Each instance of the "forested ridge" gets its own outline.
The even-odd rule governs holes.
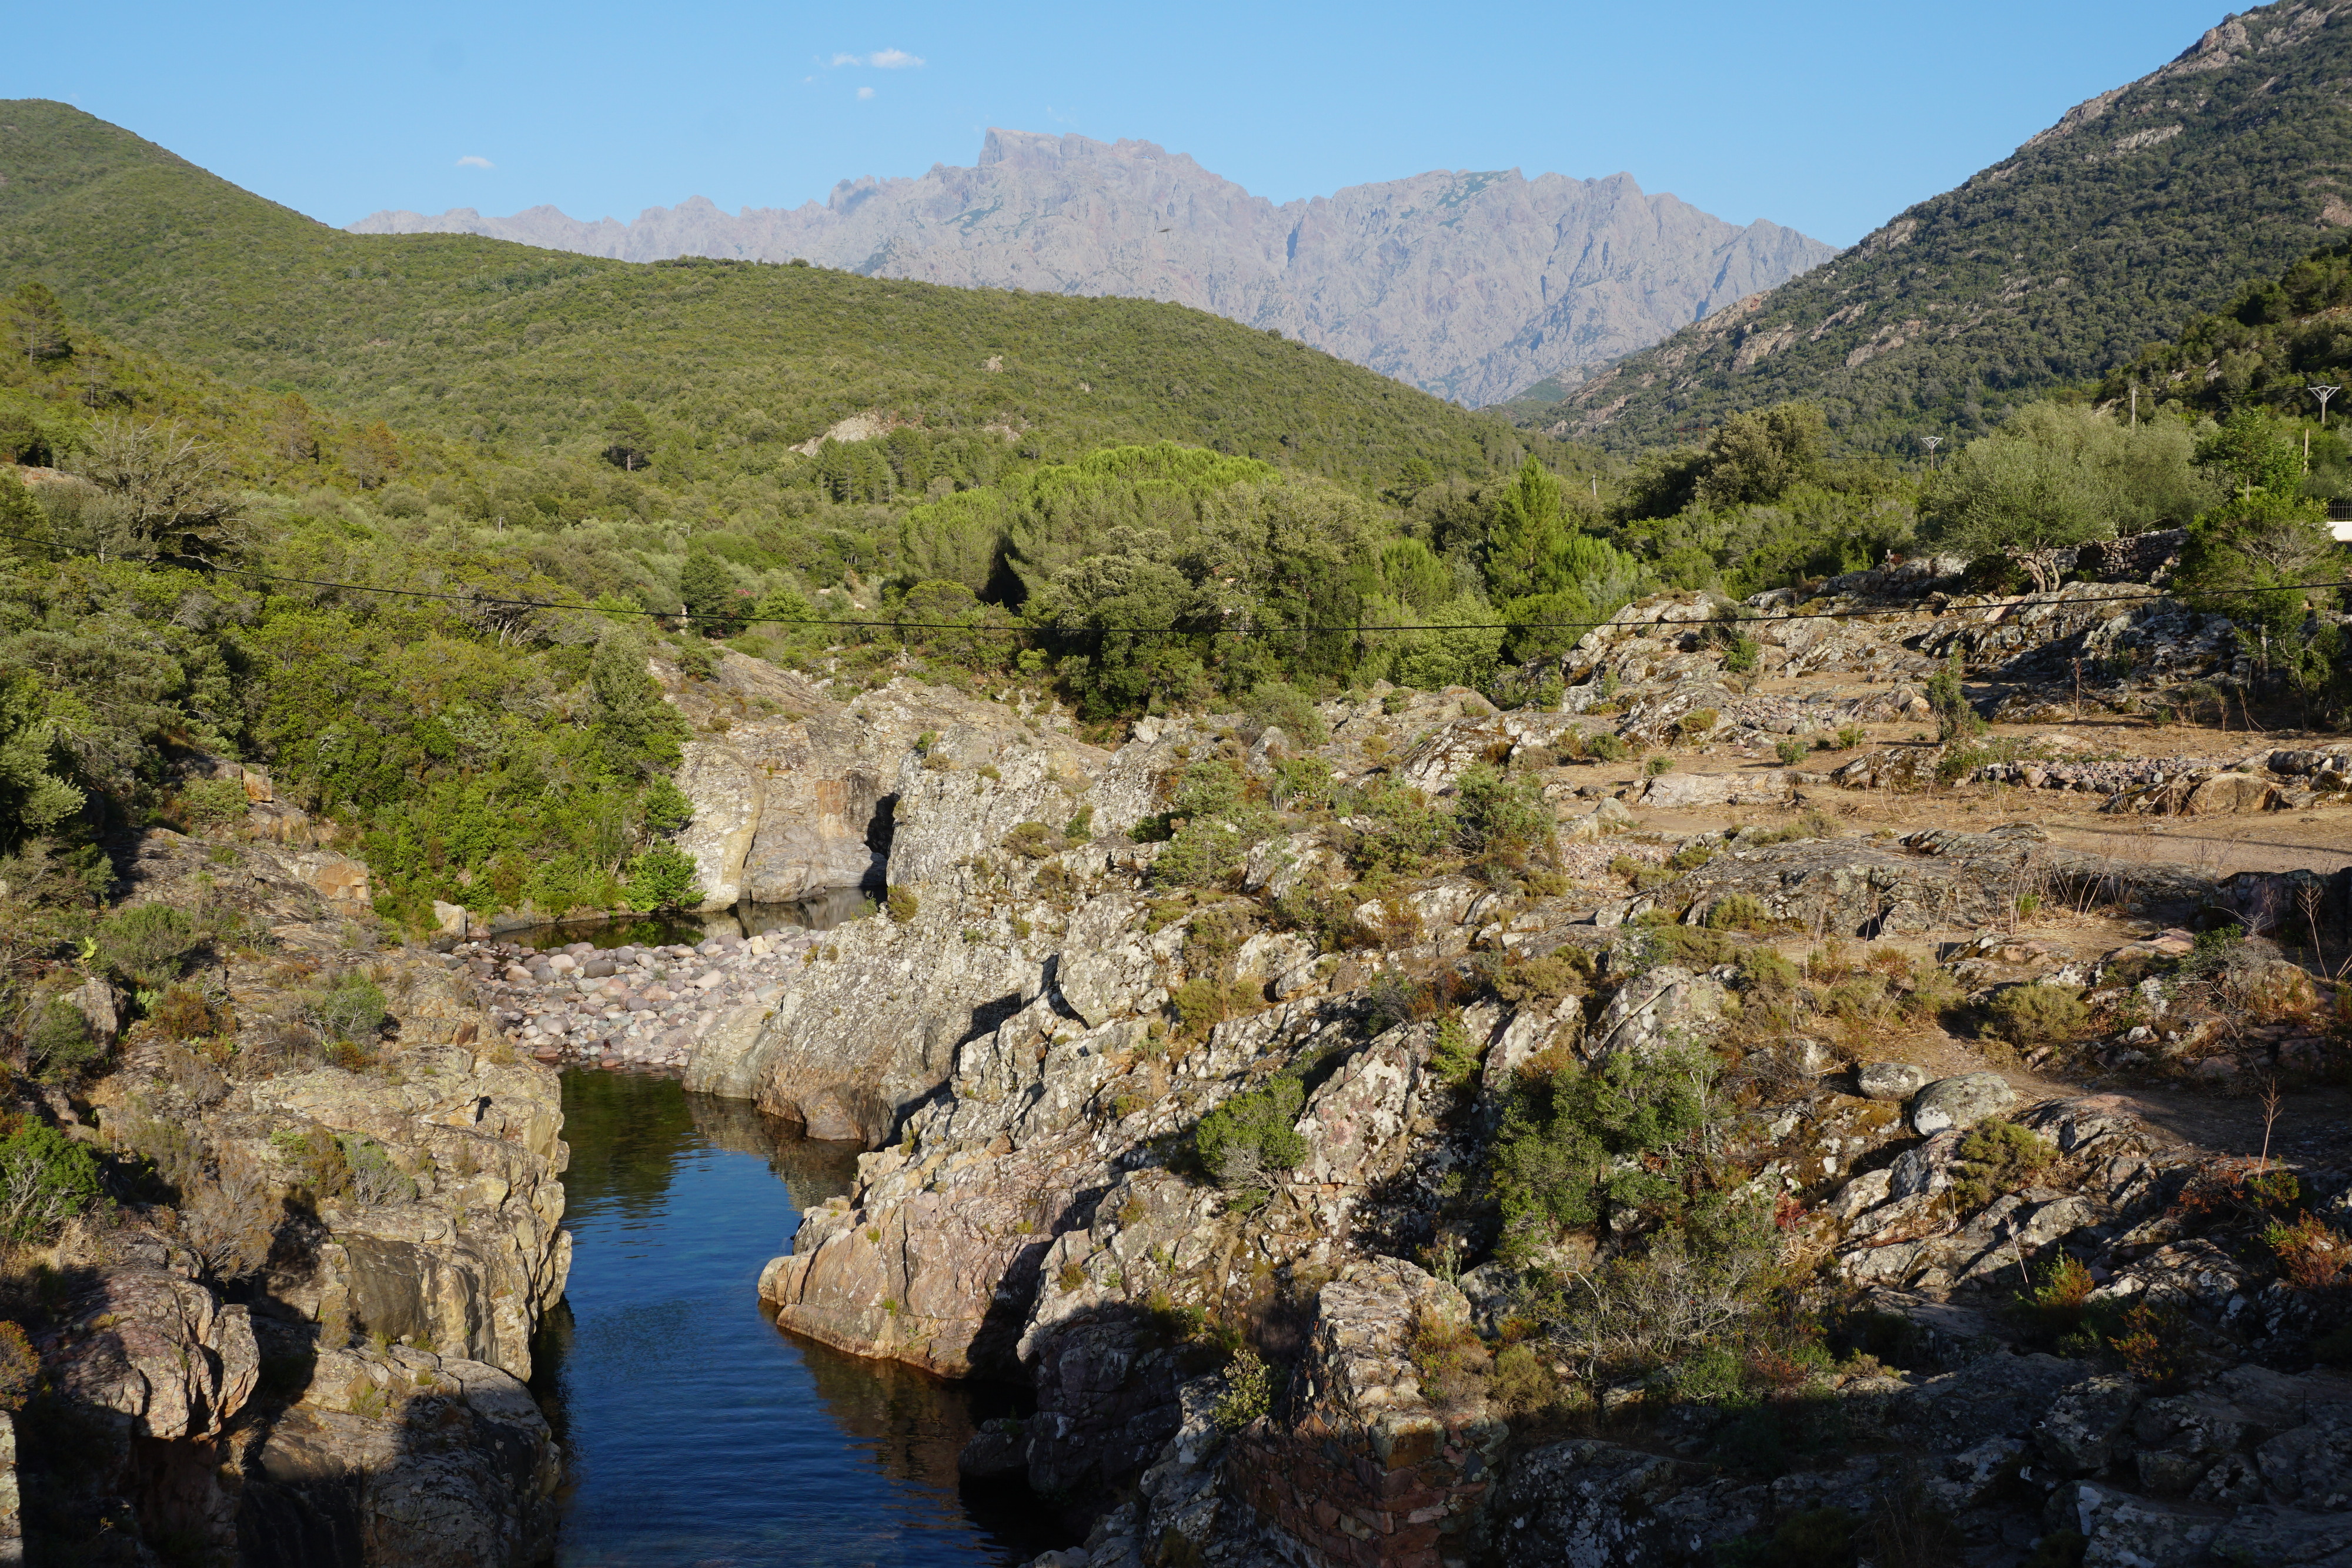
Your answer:
[[[1854,450],[1916,455],[1920,435],[1968,438],[2058,386],[2094,382],[2200,314],[2222,308],[2246,277],[2273,274],[2352,213],[2341,172],[2352,159],[2352,117],[2342,101],[2352,70],[2352,10],[2284,0],[2228,19],[2162,70],[2082,104],[2011,156],[1948,192],[1909,208],[1832,262],[1626,359],[1554,402],[1511,405],[1526,425],[1630,450],[1698,436],[1733,413],[1798,399],[1820,404],[1840,444]]]
[[[1108,443],[1170,438],[1356,482],[1382,483],[1407,456],[1454,472],[1482,472],[1544,442],[1287,340],[1180,306],[876,280],[815,267],[729,262],[618,263],[462,235],[355,235],[325,226],[237,188],[134,136],[61,104],[20,99],[0,107],[0,277],[38,278],[101,330],[250,386],[277,390],[528,459],[594,451],[614,402],[642,407],[665,484],[693,486],[703,506],[730,512],[772,504],[805,460],[791,450],[855,413],[919,427],[940,452],[930,477],[984,478],[1008,461],[1066,459]]]

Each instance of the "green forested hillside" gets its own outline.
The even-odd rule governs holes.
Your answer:
[[[2277,277],[2249,280],[2223,309],[2190,319],[2175,340],[2153,344],[2108,373],[2093,395],[2103,404],[2147,414],[2170,405],[2219,418],[2231,410],[2263,409],[2298,423],[2316,422],[2321,405],[2307,389],[2315,384],[2341,386],[2352,378],[2352,240],[2317,247]],[[2334,433],[2352,413],[2352,400],[2331,394],[2329,424],[2314,453],[2307,494],[2330,497],[2352,496],[2352,473]]]
[[[1969,436],[2056,385],[2094,380],[2230,298],[2245,277],[2275,274],[2328,226],[2352,222],[2351,8],[2284,0],[2228,19],[2182,57],[2149,77],[2080,105],[2052,129],[1957,189],[1914,206],[1827,265],[1622,361],[1554,404],[1514,409],[1526,425],[1629,449],[1694,438],[1736,412],[1800,398],[1821,404],[1834,434],[1850,450],[1915,451],[1918,435]]]
[[[1528,436],[1297,343],[1174,305],[884,282],[805,267],[685,262],[641,267],[459,235],[361,236],[337,231],[243,191],[129,133],[58,103],[0,102],[0,281],[37,278],[109,333],[242,382],[521,455],[600,451],[617,403],[640,406],[656,483],[693,486],[716,510],[754,509],[808,464],[790,450],[852,414],[874,410],[921,428],[929,473],[868,470],[845,486],[873,492],[989,477],[1007,460],[1067,459],[1105,443],[1170,438],[1359,482],[1384,483],[1411,457],[1458,474],[1516,465]]]

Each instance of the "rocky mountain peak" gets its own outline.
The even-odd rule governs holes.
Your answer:
[[[1626,172],[1587,181],[1552,173],[1439,170],[1277,204],[1157,143],[991,128],[972,167],[936,164],[921,177],[842,181],[822,204],[728,214],[704,197],[644,212],[635,222],[579,222],[544,205],[499,219],[460,208],[436,216],[382,211],[352,227],[362,233],[464,232],[640,262],[688,254],[781,261],[796,258],[864,274],[940,283],[1171,300],[1276,330],[1472,406],[1500,401],[1547,377],[1570,385],[1593,366],[1649,344],[1742,296],[1760,292],[1828,258],[1831,247],[1770,222],[1732,225],[1665,193],[1649,194]]]

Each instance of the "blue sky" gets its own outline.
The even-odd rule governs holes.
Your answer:
[[[17,15],[0,68],[0,96],[58,98],[135,131],[257,192],[336,225],[381,208],[510,210],[548,202],[578,217],[621,216],[701,193],[729,209],[820,199],[838,179],[971,162],[987,125],[1156,141],[1277,201],[1440,167],[1633,176],[1734,222],[1767,216],[1840,245],[2003,155],[2078,100],[2155,68],[2221,18],[2215,0],[1981,0],[1963,7],[1852,3],[1402,5],[744,4],[724,0],[370,5],[55,1]]]

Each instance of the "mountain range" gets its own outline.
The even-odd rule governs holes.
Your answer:
[[[464,233],[635,262],[690,256],[809,263],[876,277],[1073,295],[1141,298],[1182,303],[1291,337],[1471,407],[1499,402],[1546,378],[1561,384],[1828,260],[1834,248],[1767,220],[1737,226],[1620,174],[1591,180],[1505,172],[1433,172],[1278,204],[1153,143],[990,130],[975,167],[936,166],[918,178],[845,180],[821,204],[728,214],[700,196],[625,222],[580,222],[548,205],[498,218],[462,207],[435,216],[381,211],[351,227],[362,235]]]
[[[617,402],[637,404],[663,453],[652,478],[662,486],[711,485],[721,514],[769,504],[812,441],[911,427],[926,441],[971,447],[977,475],[1005,464],[1071,460],[1105,444],[1169,439],[1378,486],[1415,459],[1450,474],[1482,475],[1537,450],[1557,466],[1577,460],[1555,443],[1312,349],[1175,303],[898,282],[818,267],[686,258],[640,266],[463,235],[355,235],[247,192],[135,134],[58,102],[0,99],[0,294],[34,280],[54,290],[71,317],[121,342],[251,387],[299,395],[321,407],[523,461],[593,462]]]
[[[1848,447],[1917,455],[1924,436],[1964,437],[1985,430],[2016,404],[2104,376],[2200,314],[2227,307],[2248,278],[2272,276],[2352,220],[2352,0],[2284,0],[2227,18],[2157,72],[2081,103],[2006,158],[1952,190],[1908,208],[1829,264],[1700,320],[1580,383],[1547,387],[1511,411],[1527,426],[1630,450],[1692,440],[1738,411],[1799,399],[1819,403]]]

